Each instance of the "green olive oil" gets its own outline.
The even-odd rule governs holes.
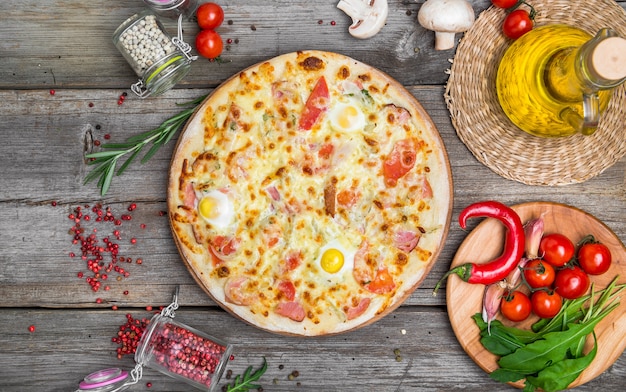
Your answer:
[[[509,47],[501,60],[497,74],[496,86],[499,101],[502,108],[511,121],[523,130],[536,136],[547,137],[569,136],[577,132],[568,122],[560,117],[565,108],[570,108],[583,117],[583,88],[574,74],[575,61],[577,49],[593,37],[582,30],[569,26],[556,24],[538,27],[522,36]],[[599,94],[601,111],[607,106],[610,98],[610,91],[601,91]]]

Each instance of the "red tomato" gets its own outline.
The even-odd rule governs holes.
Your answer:
[[[516,39],[520,37],[531,30],[532,30],[534,24],[529,14],[526,10],[520,9],[516,9],[508,14],[505,19],[503,23],[503,32],[505,36],[512,39]]]
[[[382,294],[391,292],[396,286],[393,279],[386,267],[381,269],[377,270],[376,276],[371,282],[366,285],[366,289],[371,292],[378,294]]]
[[[590,281],[588,276],[580,267],[575,266],[570,268],[565,268],[557,272],[554,284],[556,292],[566,299],[575,299],[584,295],[587,291],[590,285]]]
[[[540,243],[539,249],[539,253],[545,261],[555,267],[561,267],[571,260],[575,253],[575,247],[571,240],[570,240],[564,235],[557,233],[551,233],[553,234],[548,234],[543,237]]]
[[[533,313],[542,318],[552,318],[557,315],[560,310],[562,306],[562,298],[557,292],[553,291],[547,292],[549,291],[540,290],[534,292],[531,297],[531,301],[532,309]]]
[[[555,280],[555,271],[553,266],[540,259],[533,259],[524,268],[524,277],[529,286],[533,288],[549,287]]]
[[[295,295],[296,289],[294,284],[290,281],[281,281],[278,285],[278,290],[284,295],[287,300],[292,301],[295,299]]]
[[[330,98],[328,87],[324,77],[322,76],[317,82],[307,100],[299,121],[299,130],[310,130],[323,112],[327,110]]]
[[[587,274],[594,275],[599,275],[605,273],[611,267],[612,257],[610,251],[606,245],[599,243],[587,243],[580,247],[578,254],[578,262],[580,266]]]
[[[511,321],[517,322],[525,320],[530,315],[532,308],[531,302],[527,295],[519,291],[514,291],[513,293],[509,293],[502,297],[500,307],[501,314]]]
[[[201,29],[214,29],[220,26],[224,19],[224,12],[222,8],[217,4],[211,2],[205,3],[199,6],[196,12],[197,22]]]
[[[392,150],[383,163],[383,173],[386,185],[392,187],[397,184],[397,180],[406,174],[414,167],[416,160],[418,141],[413,138],[398,140],[394,145]]]
[[[518,0],[491,0],[492,4],[497,7],[506,9],[512,7],[518,3]]]
[[[221,38],[219,34],[213,30],[201,30],[196,37],[195,43],[197,52],[202,56],[210,59],[214,59],[219,56],[222,52],[223,48],[223,43]]]

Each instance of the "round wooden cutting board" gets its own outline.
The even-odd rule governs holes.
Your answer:
[[[605,274],[598,276],[590,276],[596,291],[604,288],[619,274],[618,283],[626,283],[626,248],[615,234],[604,224],[593,216],[581,210],[565,205],[546,202],[534,202],[512,206],[523,222],[542,217],[544,221],[544,233],[560,232],[576,243],[589,234],[593,234],[597,240],[608,246],[612,254],[613,264]],[[470,284],[462,281],[456,276],[451,276],[447,283],[447,306],[452,327],[461,345],[471,358],[488,374],[497,369],[497,357],[486,350],[479,341],[479,330],[471,317],[482,310],[482,302],[485,286],[481,284]],[[626,347],[626,297],[622,294],[621,304],[599,323],[595,329],[598,347],[597,356],[591,364],[568,388],[573,388],[589,381],[601,374],[619,358]],[[505,231],[505,227],[496,219],[486,219],[479,224],[466,238],[455,255],[451,267],[470,262],[482,263],[487,262],[501,254]],[[533,315],[524,322],[514,325],[520,328],[527,328],[538,319]],[[593,347],[593,338],[589,337],[585,349],[586,353]],[[516,387],[523,388],[523,381],[512,384]],[[510,326],[514,324],[497,316],[504,323]]]

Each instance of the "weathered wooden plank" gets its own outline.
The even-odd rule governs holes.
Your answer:
[[[210,62],[204,59],[195,62],[190,73],[178,87],[212,87],[243,68],[276,55],[304,49],[318,49],[342,53],[382,69],[406,84],[443,84],[448,77],[442,72],[447,68],[452,51],[435,51],[433,47],[434,34],[420,27],[416,20],[417,12],[423,1],[415,2],[392,0],[388,1],[390,10],[386,26],[379,34],[369,40],[358,40],[346,32],[352,20],[336,7],[337,0],[309,1],[299,0],[291,1],[277,0],[258,2],[235,0],[222,3],[228,23],[224,23],[218,30],[225,40],[233,40],[231,44],[226,43],[222,63]],[[126,88],[138,80],[112,43],[113,32],[125,19],[144,8],[141,1],[118,2],[113,7],[110,2],[99,0],[86,3],[75,0],[43,1],[25,0],[4,5],[0,21],[0,49],[4,63],[0,70],[0,88]],[[192,44],[198,28],[194,21],[185,21],[184,26],[184,39]],[[164,19],[164,23],[170,34],[176,34],[176,21]],[[490,2],[482,0],[473,2],[477,12],[486,8]]]
[[[175,314],[178,321],[232,343],[234,347],[234,359],[227,367],[234,375],[242,373],[248,365],[260,366],[263,356],[268,360],[268,369],[261,381],[265,391],[455,391],[513,390],[491,380],[460,347],[448,323],[446,313],[440,310],[409,307],[400,310],[372,325],[350,333],[321,338],[294,338],[267,333],[233,320],[228,314],[212,309],[180,310]],[[5,309],[0,314],[0,387],[4,392],[31,391],[71,391],[84,376],[94,371],[110,367],[122,367],[129,370],[135,365],[129,356],[118,361],[111,338],[125,321],[126,309],[119,311],[86,310],[61,312],[45,310]],[[612,367],[595,380],[576,389],[582,391],[608,390],[621,391],[626,374],[626,359],[623,355]],[[142,381],[132,390],[145,390],[145,382],[152,382],[151,391],[191,391],[195,389],[146,368]],[[131,309],[133,317],[150,317],[148,312]],[[292,381],[287,377],[295,369],[300,375]],[[35,333],[28,333],[28,325],[36,325]],[[395,349],[399,349],[400,360],[396,359]]]

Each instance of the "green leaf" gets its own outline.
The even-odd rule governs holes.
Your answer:
[[[158,151],[161,146],[162,145],[157,144],[153,144],[149,151],[146,154],[142,159],[141,162],[142,164],[146,162],[153,157],[156,152]]]
[[[539,372],[537,376],[528,376],[526,381],[539,388],[547,392],[562,390],[566,389],[591,363],[595,358],[597,351],[597,341],[594,333],[594,348],[586,355],[578,358],[568,359],[555,363]]]
[[[567,329],[561,332],[552,332],[545,335],[543,339],[538,340],[523,347],[511,354],[501,357],[497,364],[502,368],[529,375],[539,372],[552,364],[565,359],[568,351],[572,346],[577,344],[580,339],[591,333],[596,325],[604,317],[598,317],[590,322],[582,324],[568,324]]]
[[[525,375],[512,371],[500,368],[498,368],[489,374],[490,378],[503,383],[516,382],[525,378]]]
[[[105,171],[101,178],[99,185],[101,189],[101,195],[104,196],[108,190],[112,181],[113,175],[114,173],[117,160],[115,160],[112,165],[108,166]]]
[[[254,373],[250,374],[252,371],[253,367],[249,366],[244,373],[243,376],[239,375],[235,377],[233,384],[226,386],[228,392],[246,392],[252,389],[258,389],[262,387],[254,383],[260,379],[267,369],[267,363],[265,358],[263,358],[263,364],[261,368],[257,369]]]

